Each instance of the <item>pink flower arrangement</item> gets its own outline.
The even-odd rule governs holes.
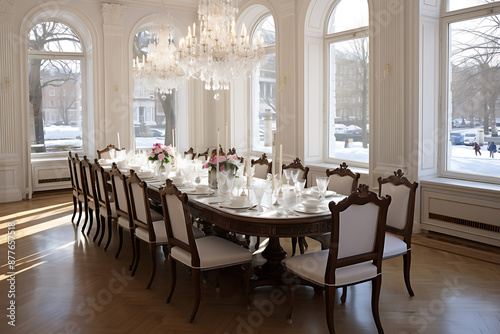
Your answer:
[[[240,160],[239,159],[236,155],[231,155],[226,158],[226,156],[220,155],[219,157],[218,155],[219,165],[219,171],[223,171],[227,168],[231,169],[232,170],[237,170],[238,168],[237,164]],[[216,170],[217,166],[217,156],[214,156],[211,160],[204,164],[203,168],[205,168],[209,170],[209,171]]]
[[[172,158],[173,160],[173,153],[174,153],[171,147],[164,145],[160,143],[156,143],[153,145],[153,149],[148,159],[148,160],[153,161],[159,161],[163,163],[169,163]]]

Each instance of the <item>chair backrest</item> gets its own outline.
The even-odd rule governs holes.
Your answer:
[[[379,191],[379,196],[388,195],[392,196],[392,204],[389,208],[387,218],[387,230],[392,233],[404,236],[405,242],[409,245],[411,241],[411,237],[413,226],[414,212],[416,193],[419,184],[416,182],[411,183],[404,175],[401,168],[392,175],[386,178],[378,177]]]
[[[166,227],[169,248],[175,247],[179,247],[184,250],[191,253],[192,266],[196,267],[200,267],[200,260],[196,245],[191,222],[188,204],[188,199],[187,195],[180,192],[170,179],[167,179],[165,187],[160,188],[159,193],[160,194]]]
[[[255,169],[254,176],[258,178],[265,179],[267,178],[267,173],[271,173],[272,167],[272,162],[270,162],[267,158],[266,152],[265,154],[264,152],[260,158],[256,160],[252,159],[251,162],[251,166],[256,168]]]
[[[325,282],[328,284],[335,284],[335,270],[340,267],[371,261],[377,266],[377,272],[381,273],[381,267],[385,235],[387,212],[391,199],[390,195],[379,199],[376,193],[369,191],[368,186],[361,184],[357,191],[351,194],[339,203],[330,202],[329,207],[332,214],[331,220],[332,226],[327,267],[325,275]]]
[[[355,191],[358,187],[358,182],[360,177],[360,173],[353,173],[350,169],[346,168],[349,166],[344,162],[339,166],[340,167],[333,170],[327,169],[326,172],[326,176],[330,178],[328,189],[344,195],[348,195]]]
[[[116,147],[112,144],[109,144],[107,147],[102,150],[97,150],[98,158],[99,159],[111,159],[110,151],[113,150],[117,151],[121,151],[123,148],[121,149]]]
[[[208,161],[209,157],[209,148],[207,148],[207,150],[205,152],[201,153],[198,154],[197,158],[201,161],[203,162],[201,163],[206,163]]]
[[[71,186],[74,191],[78,190],[77,189],[76,182],[74,174],[73,159],[71,152],[72,151],[69,151],[68,156],[68,164],[70,175]]]
[[[152,222],[147,191],[147,183],[141,180],[137,175],[134,170],[130,170],[130,177],[126,180],[129,194],[130,198],[130,204],[132,215],[131,215],[134,225],[140,227],[147,229],[149,233],[150,242],[155,242],[156,238]]]
[[[108,216],[111,212],[110,202],[108,194],[108,182],[109,178],[108,174],[104,169],[98,162],[96,158],[92,169],[94,176],[95,180],[95,184],[97,199],[99,206],[106,209]]]
[[[80,194],[85,195],[85,190],[83,184],[82,171],[81,166],[81,162],[79,158],[77,152],[74,157],[72,159],[73,170],[73,174],[75,178],[75,183],[76,189],[79,195]]]
[[[113,163],[112,170],[108,173],[111,180],[112,189],[116,211],[118,216],[126,217],[132,224],[132,220],[130,216],[131,211],[130,208],[130,201],[129,199],[127,183],[126,184],[127,176],[122,174],[115,163]]]
[[[191,146],[189,150],[184,152],[184,158],[188,160],[193,160],[195,158],[196,154],[194,152],[193,146],[192,148]]]
[[[306,181],[306,185],[305,185],[307,188],[307,176],[309,171],[309,167],[305,167],[301,164],[301,160],[297,157],[293,162],[288,165],[283,164],[282,166],[282,170],[289,169],[298,169],[299,171],[298,179],[305,179]]]
[[[88,201],[92,201],[95,203],[97,202],[97,198],[96,183],[94,175],[92,170],[93,166],[85,155],[81,162],[82,180],[82,184],[84,188],[84,192]]]

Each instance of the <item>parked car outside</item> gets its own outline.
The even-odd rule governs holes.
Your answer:
[[[450,141],[452,145],[463,145],[464,143],[464,134],[456,132],[451,132],[450,135]]]
[[[474,133],[465,133],[464,136],[464,145],[468,145],[472,146],[474,141],[476,141],[476,134]]]

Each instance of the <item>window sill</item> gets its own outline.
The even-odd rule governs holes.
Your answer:
[[[453,190],[481,195],[489,195],[493,196],[498,197],[500,196],[500,185],[487,183],[478,182],[462,180],[440,177],[435,177],[433,178],[428,178],[420,179],[419,181],[423,189],[424,188],[436,188],[441,189],[445,188],[448,190]]]

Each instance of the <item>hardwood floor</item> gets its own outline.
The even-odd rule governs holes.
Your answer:
[[[296,306],[292,325],[286,325],[285,316],[288,306],[286,289],[275,287],[256,288],[251,293],[253,309],[247,310],[241,282],[241,272],[237,269],[221,270],[221,290],[217,293],[215,287],[215,273],[209,273],[207,284],[202,285],[202,298],[198,314],[193,324],[188,323],[193,295],[189,271],[179,266],[177,285],[171,304],[165,303],[170,282],[168,265],[160,248],[158,248],[158,271],[151,290],[146,289],[151,266],[148,250],[144,247],[136,277],[131,278],[128,269],[131,258],[131,248],[128,234],[124,233],[124,246],[118,260],[114,258],[118,243],[115,235],[107,253],[92,241],[94,230],[88,238],[70,222],[72,211],[71,195],[69,191],[36,193],[32,200],[0,205],[0,253],[2,257],[0,273],[0,304],[1,312],[0,333],[276,333],[326,333],[324,297],[308,287],[299,287],[296,293]],[[451,333],[455,334],[500,333],[500,265],[449,252],[415,244],[412,251],[412,285],[416,297],[409,298],[404,283],[402,272],[402,257],[383,262],[383,280],[380,304],[380,317],[386,333]],[[335,323],[338,333],[376,333],[370,306],[370,283],[365,283],[349,289],[347,302],[343,306],[337,296]],[[16,222],[16,276],[15,284],[16,328],[8,326],[7,307],[12,299],[8,297],[7,234],[8,222]],[[319,244],[309,239],[309,251],[319,249]],[[285,250],[290,253],[290,239],[281,239]],[[260,261],[260,255],[255,255],[255,264]]]

